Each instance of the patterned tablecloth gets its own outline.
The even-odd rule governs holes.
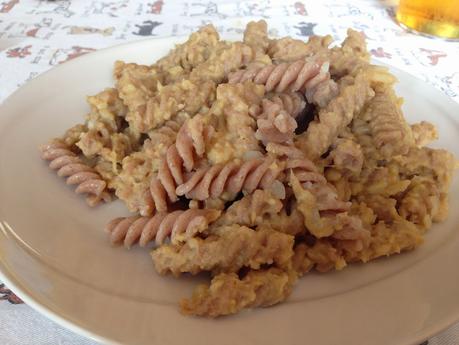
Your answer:
[[[113,45],[145,38],[189,34],[203,24],[212,23],[224,34],[241,34],[246,21],[263,18],[268,21],[271,35],[290,36],[304,39],[311,34],[331,34],[338,40],[342,40],[348,27],[365,31],[370,52],[374,57],[424,79],[449,96],[459,102],[459,43],[426,38],[408,33],[399,27],[393,19],[394,10],[393,3],[388,1],[356,1],[222,0],[146,0],[87,0],[69,1],[0,0],[0,94],[0,102],[24,83],[52,67],[89,52]],[[64,329],[39,314],[26,305],[0,282],[0,345],[21,344],[95,344]],[[459,345],[459,323],[441,334],[429,340],[430,345]]]

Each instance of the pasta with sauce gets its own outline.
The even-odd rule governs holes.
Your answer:
[[[322,272],[341,269],[355,262],[364,262],[418,248],[433,223],[445,220],[448,213],[448,194],[457,162],[450,152],[425,146],[439,137],[435,126],[425,121],[410,126],[406,121],[394,90],[395,78],[384,68],[370,64],[364,34],[350,29],[341,45],[330,47],[332,36],[312,36],[306,41],[289,38],[269,38],[266,21],[248,23],[242,42],[229,42],[221,39],[213,25],[204,26],[152,65],[116,62],[114,68],[115,85],[87,98],[89,109],[85,122],[69,129],[61,138],[53,139],[40,148],[42,158],[80,194],[85,194],[90,207],[118,197],[133,215],[115,218],[105,226],[110,244],[116,245],[149,247],[156,272],[161,275],[197,274],[208,271],[212,278],[209,284],[199,286],[190,298],[180,301],[183,314],[210,317],[233,314],[247,308],[272,306],[287,299],[298,279],[311,270]]]

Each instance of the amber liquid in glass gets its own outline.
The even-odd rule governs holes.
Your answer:
[[[455,39],[459,38],[459,0],[401,0],[396,15],[398,21],[402,24],[411,29],[421,32],[445,38]]]

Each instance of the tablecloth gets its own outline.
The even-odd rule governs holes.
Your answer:
[[[76,0],[44,1],[22,0],[2,0],[0,6],[0,102],[24,83],[51,68],[81,55],[106,47],[139,39],[189,34],[202,25],[213,23],[222,34],[241,34],[247,21],[263,18],[268,21],[271,35],[295,37],[305,39],[312,34],[331,34],[337,40],[342,40],[348,27],[364,31],[367,38],[369,50],[374,58],[395,66],[424,80],[459,102],[459,43],[424,37],[407,32],[398,26],[394,19],[395,5],[394,1],[313,1],[261,0],[257,1],[237,0],[146,0]],[[25,304],[0,281],[0,345],[96,344],[94,342],[74,334],[42,316]],[[459,345],[459,323],[428,341],[430,345]]]

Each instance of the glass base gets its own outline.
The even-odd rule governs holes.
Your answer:
[[[414,32],[420,34],[430,37],[439,38],[449,40],[459,40],[459,25],[451,23],[434,21],[427,19],[413,16],[409,15],[402,15],[398,12],[396,15],[397,22],[404,28]]]

